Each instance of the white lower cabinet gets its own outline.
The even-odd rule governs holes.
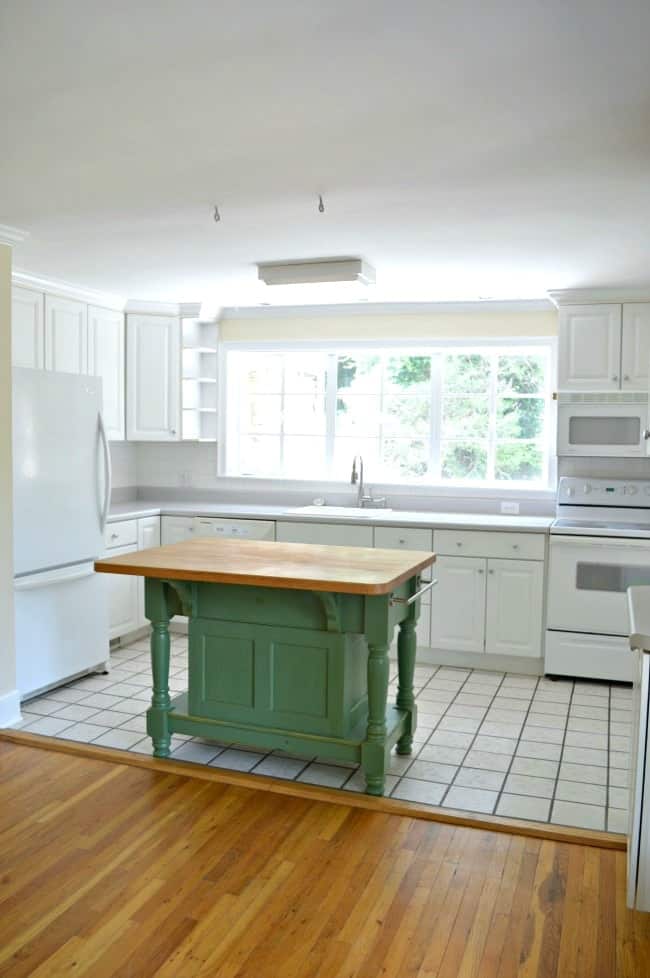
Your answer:
[[[373,547],[373,528],[369,525],[286,522],[278,521],[276,525],[276,540],[284,542],[290,542],[355,547]]]
[[[143,518],[138,520],[138,550],[144,550],[161,546],[161,521],[159,516]],[[149,625],[148,619],[145,617],[144,604],[144,578],[137,578],[138,586],[138,597],[139,619],[138,627],[145,627]]]
[[[485,635],[486,563],[483,558],[443,556],[437,558],[434,568],[434,574],[438,583],[432,590],[431,613],[431,647],[445,650],[476,653],[484,651]]]
[[[541,653],[543,579],[543,563],[524,560],[488,560],[485,641],[485,651],[492,654],[539,657]]]
[[[134,576],[117,574],[106,574],[105,578],[108,596],[109,620],[109,638],[114,639],[135,631],[142,626],[140,610],[140,579]],[[137,545],[113,548],[104,554],[104,558],[110,558],[138,551]]]

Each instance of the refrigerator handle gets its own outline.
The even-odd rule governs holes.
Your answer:
[[[103,531],[106,525],[110,503],[112,487],[112,476],[110,452],[103,418],[100,411],[98,418],[99,431],[102,442],[105,471],[105,479],[104,500],[101,518],[101,530]]]

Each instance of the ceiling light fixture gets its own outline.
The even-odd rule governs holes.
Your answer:
[[[354,282],[365,286],[375,284],[375,269],[361,258],[341,257],[321,259],[257,264],[258,278],[268,286]]]
[[[215,223],[219,223],[221,220],[221,216],[219,210],[218,205],[214,205],[213,215],[213,219]]]
[[[318,210],[321,214],[325,212],[325,206],[323,200],[322,195],[319,194],[318,201]]]

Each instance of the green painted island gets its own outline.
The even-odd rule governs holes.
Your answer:
[[[416,722],[413,682],[420,597],[433,583],[422,584],[419,574],[436,560],[433,553],[253,541],[200,539],[96,561],[96,571],[145,577],[145,613],[151,623],[152,703],[146,716],[155,757],[168,757],[173,732],[271,750],[280,749],[304,756],[361,763],[369,794],[381,795],[393,745],[399,754],[410,754]],[[172,699],[169,691],[170,619],[178,613],[189,617],[188,690]],[[398,687],[395,705],[388,705],[389,650],[396,626],[399,630],[397,643]]]

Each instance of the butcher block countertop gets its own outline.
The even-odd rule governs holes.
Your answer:
[[[284,543],[270,541],[197,539],[98,560],[95,564],[95,571],[164,579],[242,585],[382,596],[435,562],[435,554],[431,552]]]

